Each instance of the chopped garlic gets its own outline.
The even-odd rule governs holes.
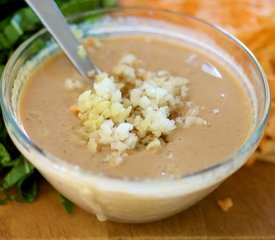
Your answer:
[[[192,116],[187,116],[185,119],[184,123],[184,127],[188,128],[189,127],[196,125],[202,126],[206,126],[207,124],[206,120],[203,119],[203,118]]]
[[[212,113],[215,114],[219,114],[220,112],[220,110],[218,109],[212,109]]]
[[[205,120],[199,117],[199,107],[193,107],[185,101],[188,95],[188,89],[189,80],[181,77],[171,75],[166,71],[151,72],[139,67],[139,61],[135,55],[127,54],[113,70],[112,77],[105,73],[101,73],[96,75],[94,84],[92,89],[86,91],[79,96],[77,103],[78,116],[83,125],[85,136],[88,136],[87,143],[87,147],[94,153],[100,150],[102,145],[108,145],[112,151],[111,155],[104,159],[112,164],[118,164],[122,162],[124,158],[128,156],[127,151],[136,149],[142,147],[152,151],[158,151],[165,142],[164,137],[170,134],[179,125],[186,127],[205,124]],[[186,106],[189,108],[184,116],[179,115],[177,108]],[[175,116],[174,120],[171,117],[171,111]],[[167,158],[174,158],[171,153]]]
[[[172,160],[174,157],[174,153],[172,151],[168,151],[168,153],[166,157],[167,160]]]
[[[78,47],[77,45],[78,51],[77,53],[80,58],[83,59],[87,57],[87,53],[83,45],[79,45]]]
[[[135,62],[137,61],[137,57],[136,56],[131,54],[127,54],[127,56],[126,54],[124,58],[122,58],[122,60],[118,63],[122,65],[134,66]]]
[[[80,30],[76,28],[74,28],[72,29],[73,33],[78,40],[81,40],[83,37],[83,32]]]
[[[146,108],[150,106],[151,104],[151,102],[149,98],[145,96],[144,96],[140,98],[139,102],[139,106],[145,109]]]
[[[83,86],[81,81],[72,79],[70,78],[69,78],[65,80],[65,87],[68,91],[69,90],[81,89]]]
[[[155,139],[148,144],[146,148],[148,150],[159,150],[161,148],[161,144],[160,140],[156,138],[157,139]]]

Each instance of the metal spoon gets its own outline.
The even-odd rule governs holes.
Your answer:
[[[65,18],[56,4],[53,0],[25,0],[28,4],[33,10],[41,21],[57,42],[61,48],[76,68],[79,72],[83,78],[85,80],[89,83],[91,83],[91,79],[88,77],[87,73],[91,71],[98,73],[99,71],[87,56],[79,56],[79,48],[81,44],[74,35],[71,30]]]

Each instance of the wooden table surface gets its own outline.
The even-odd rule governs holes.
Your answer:
[[[98,222],[94,216],[89,214],[78,208],[75,209],[72,215],[68,215],[62,208],[58,199],[56,191],[48,184],[44,180],[40,186],[40,192],[37,200],[33,204],[15,203],[0,206],[0,239],[84,239],[193,239],[275,239],[275,165],[264,163],[257,163],[250,167],[244,167],[221,185],[216,191],[200,202],[186,211],[162,221],[148,224],[142,224],[138,225],[107,222]],[[227,213],[221,211],[217,205],[216,201],[226,197],[231,197],[234,203],[234,207]]]

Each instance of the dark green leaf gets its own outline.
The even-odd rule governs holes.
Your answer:
[[[72,15],[84,11],[92,10],[98,8],[100,5],[100,1],[98,0],[69,0],[71,1],[63,2],[60,1],[60,8],[63,14],[66,16]]]
[[[35,199],[37,195],[37,183],[35,174],[30,176],[27,176],[21,179],[17,184],[17,188],[20,195],[20,198],[25,202],[32,203]]]
[[[109,8],[114,7],[118,5],[118,1],[116,0],[102,0],[102,7],[105,8]]]
[[[9,41],[6,35],[5,34],[0,32],[0,48],[3,49],[7,49],[11,47],[12,45]]]
[[[10,22],[11,17],[7,17],[7,18],[1,21],[0,22],[0,29],[4,29],[8,24],[9,20]]]
[[[3,119],[1,109],[0,111],[0,142],[4,145],[6,149],[9,153],[11,157],[12,158],[16,158],[20,155],[19,152],[11,140],[9,136],[5,127],[4,121]]]
[[[32,54],[34,55],[39,52],[45,47],[46,43],[46,42],[40,39],[36,40],[34,45],[32,45],[31,50]]]
[[[40,21],[35,14],[30,8],[27,7],[20,10],[14,15],[12,19],[13,21],[18,23],[18,24],[24,32],[28,32],[36,30],[42,26],[40,22]]]
[[[13,45],[23,34],[24,33],[19,23],[13,19],[12,19],[9,24],[5,27],[4,32],[5,36],[8,41],[10,45]]]
[[[0,79],[1,77],[1,76],[5,66],[4,65],[0,65]],[[0,54],[1,54],[1,53],[0,52]]]
[[[25,158],[21,156],[21,157],[17,158],[19,159],[16,165],[14,166],[13,167],[4,178],[3,182],[3,186],[6,190],[7,189],[13,186],[19,181],[32,173],[33,173],[34,168],[32,164],[28,162]]]
[[[11,162],[11,158],[5,147],[0,143],[0,165],[3,166],[9,166],[10,162]]]
[[[73,210],[74,206],[74,204],[69,200],[59,193],[58,195],[63,207],[66,211],[67,213],[71,214]]]
[[[11,167],[17,165],[20,160],[20,158],[12,159],[11,159],[10,155],[6,149],[3,144],[0,143],[0,167]]]

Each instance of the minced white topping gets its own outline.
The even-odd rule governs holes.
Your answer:
[[[94,153],[107,146],[112,150],[112,154],[108,156],[105,160],[114,162],[118,164],[128,155],[126,151],[143,148],[155,151],[159,150],[166,141],[166,137],[179,125],[186,127],[190,127],[194,125],[207,125],[206,121],[198,116],[200,107],[191,107],[191,103],[187,101],[189,80],[183,77],[175,76],[164,70],[156,72],[148,71],[140,67],[142,62],[131,54],[127,54],[118,64],[113,70],[112,76],[102,73],[96,76],[94,85],[92,89],[86,91],[80,95],[77,102],[78,116],[83,125],[86,136],[88,148]],[[187,110],[184,114],[183,108],[187,106]]]
[[[174,157],[174,153],[172,151],[168,151],[166,158],[168,160],[172,160]]]
[[[220,110],[215,108],[216,109],[212,109],[212,113],[215,114],[219,114],[220,112]]]
[[[68,90],[81,89],[83,87],[82,82],[82,81],[77,80],[69,78],[65,80],[65,88]]]
[[[77,53],[79,57],[79,58],[83,59],[87,57],[87,53],[83,45],[79,45],[77,46],[78,50]]]

